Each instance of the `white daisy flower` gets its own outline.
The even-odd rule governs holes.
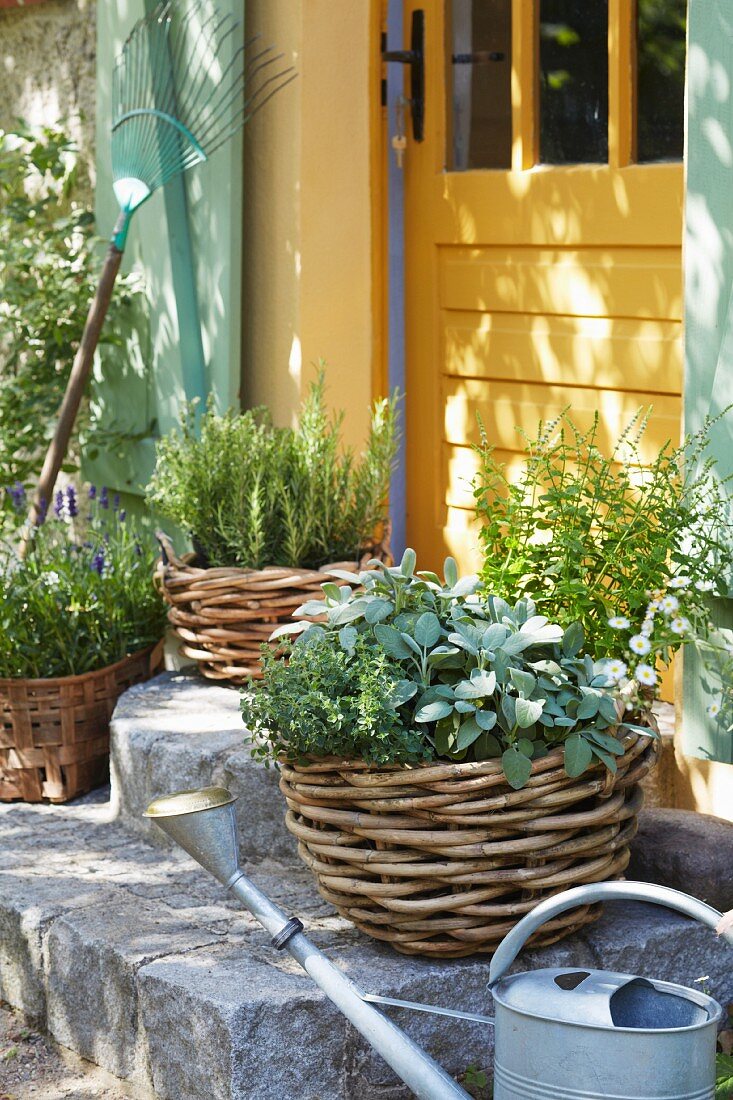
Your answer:
[[[671,620],[669,625],[672,632],[676,634],[681,635],[689,631],[690,627],[690,623],[687,618],[679,616]]]
[[[648,638],[643,634],[639,634],[632,636],[629,640],[629,648],[635,653],[642,656],[648,654],[651,649],[651,643]]]
[[[679,607],[679,601],[675,596],[667,595],[660,600],[660,607],[665,615],[670,615],[678,611]]]
[[[626,675],[627,670],[627,666],[621,659],[610,659],[603,664],[603,672],[612,682],[617,683]]]
[[[706,708],[706,714],[711,717],[717,717],[720,712],[721,708],[721,704],[717,701],[712,701]]]
[[[691,578],[684,576],[678,576],[671,579],[669,583],[669,587],[675,589],[683,589],[688,587],[692,583]]]
[[[698,591],[703,592],[708,592],[713,591],[715,587],[714,583],[710,580],[700,580],[696,581],[694,586]]]
[[[640,631],[641,635],[648,637],[653,633],[654,625],[654,621],[651,617],[645,619],[641,626]]]
[[[630,628],[630,620],[625,616],[615,616],[608,619],[608,625],[613,629],[624,630]]]
[[[656,684],[657,680],[657,674],[655,669],[647,664],[641,663],[636,666],[634,672],[634,676],[638,683],[647,686],[652,686]]]
[[[646,611],[646,617],[653,617],[655,612],[659,609],[659,599],[654,599],[649,602]]]

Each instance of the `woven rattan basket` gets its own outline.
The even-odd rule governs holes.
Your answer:
[[[528,786],[518,791],[508,787],[498,762],[429,765],[378,770],[364,764],[325,759],[302,765],[282,763],[280,784],[288,805],[286,825],[298,840],[300,856],[315,875],[320,894],[366,934],[389,943],[400,952],[435,957],[454,957],[493,951],[515,922],[543,899],[570,886],[620,877],[625,870],[643,796],[638,783],[655,763],[657,742],[639,734],[627,735],[615,776],[599,765],[575,780],[567,777],[559,750],[534,762]],[[598,907],[585,906],[547,923],[533,941],[536,945],[554,942],[598,917]]]
[[[242,685],[251,678],[261,679],[260,649],[276,627],[291,620],[295,610],[309,598],[321,598],[320,586],[329,579],[328,572],[334,569],[353,571],[364,566],[352,561],[327,564],[317,570],[274,567],[255,570],[236,568],[202,568],[195,565],[193,554],[182,559],[177,557],[168,539],[158,531],[163,556],[155,579],[169,607],[168,619],[181,643],[180,654],[196,661],[201,672],[207,678]],[[389,552],[383,543],[364,552],[363,561],[375,556],[390,562]]]
[[[46,679],[0,679],[0,802],[14,800],[64,802],[107,781],[109,762],[109,722],[118,697],[131,685],[145,681],[159,669],[162,657],[161,643],[127,657],[111,666],[81,675]]]

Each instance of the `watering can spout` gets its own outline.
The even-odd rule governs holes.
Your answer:
[[[187,790],[157,799],[148,806],[143,816],[153,819],[158,826],[225,886],[229,886],[239,871],[238,846],[234,805],[236,799],[226,788],[208,787],[197,790]]]
[[[567,910],[592,903],[617,900],[639,901],[665,906],[687,915],[716,930],[722,919],[722,914],[707,904],[680,891],[650,883],[636,882],[606,882],[572,888],[541,903],[521,920],[503,940],[492,958],[489,975],[489,987],[495,986],[512,964],[529,937],[550,919]],[[719,933],[733,947],[733,929]]]
[[[187,790],[157,799],[149,805],[144,815],[149,818],[233,893],[272,937],[272,946],[278,950],[286,949],[343,1014],[377,1050],[420,1100],[470,1100],[468,1093],[441,1067],[395,1024],[376,1009],[363,992],[304,936],[303,924],[296,918],[287,919],[281,909],[256,887],[239,867],[235,807],[235,797],[223,787],[208,787],[198,790]]]

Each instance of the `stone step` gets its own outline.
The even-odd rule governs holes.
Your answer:
[[[173,843],[141,816],[153,798],[177,790],[212,785],[225,785],[239,798],[240,849],[244,858],[255,860],[275,858],[286,861],[297,861],[296,844],[284,826],[284,802],[278,790],[278,774],[253,760],[245,741],[245,731],[239,707],[240,693],[237,689],[215,685],[189,672],[169,672],[128,690],[118,702],[111,725],[111,772],[113,800],[121,822],[134,832],[165,848]]]
[[[400,1100],[409,1093],[286,954],[275,953],[259,926],[225,894],[224,889],[179,851],[153,846],[114,817],[114,806],[89,798],[64,806],[0,805],[0,998],[21,1009],[62,1044],[129,1082],[138,1097],[184,1100]],[[320,898],[307,872],[294,862],[260,861],[247,866],[255,882],[287,912],[300,916],[313,939],[350,976],[369,991],[482,1013],[491,1012],[487,958],[439,962],[403,957],[359,934]],[[565,965],[598,967],[692,984],[700,978],[724,1004],[733,999],[733,974],[729,949],[705,928],[661,908],[615,902],[593,926],[555,946],[523,953],[518,968]],[[490,1069],[493,1031],[487,1026],[422,1014],[387,1011],[450,1072],[460,1075],[470,1063]],[[163,783],[164,743],[148,754],[145,802]]]

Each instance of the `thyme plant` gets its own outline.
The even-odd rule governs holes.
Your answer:
[[[88,501],[81,501],[72,485],[56,494],[52,511],[42,526],[35,529],[26,557],[19,562],[10,550],[5,552],[0,579],[0,678],[42,678],[75,675],[105,667],[163,638],[167,610],[152,581],[157,552],[151,540],[146,540],[106,491],[90,488]],[[13,501],[23,517],[27,508],[22,489],[15,488]]]
[[[603,454],[598,443],[599,415],[586,432],[578,428],[567,413],[541,427],[535,440],[521,433],[525,446],[525,463],[518,481],[510,480],[481,428],[480,466],[474,487],[484,561],[481,577],[486,587],[508,598],[531,594],[541,612],[561,624],[580,621],[589,651],[596,656],[613,656],[617,680],[632,679],[651,696],[657,683],[657,663],[668,664],[674,651],[685,643],[697,646],[721,693],[709,706],[712,718],[726,710],[725,722],[733,721],[733,637],[711,624],[708,598],[727,595],[731,560],[730,480],[719,480],[707,451],[710,422],[676,449],[666,443],[651,464],[641,458],[641,441],[650,416],[639,411],[627,425],[610,454]]]
[[[385,518],[389,483],[397,447],[396,396],[374,403],[366,446],[361,457],[341,445],[342,413],[330,414],[325,403],[325,374],[321,368],[305,399],[296,430],[275,428],[265,408],[218,416],[210,405],[197,428],[194,405],[185,407],[179,428],[158,443],[156,469],[148,490],[148,502],[189,534],[209,565],[260,568],[264,566],[318,567],[329,561],[354,560]]]

